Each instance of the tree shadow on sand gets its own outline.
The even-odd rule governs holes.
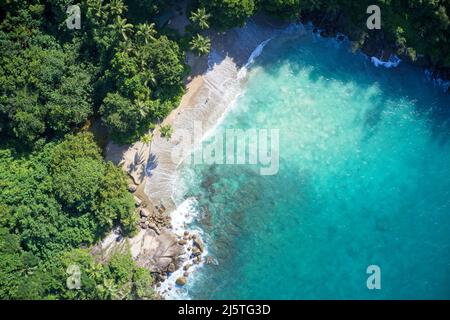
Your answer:
[[[152,172],[158,165],[158,162],[155,154],[153,153],[151,153],[147,162],[147,165],[145,169],[146,176],[150,177],[153,175]]]

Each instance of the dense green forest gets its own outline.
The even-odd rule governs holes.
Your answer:
[[[70,0],[0,0],[0,299],[70,299],[153,298],[151,275],[147,270],[137,267],[128,254],[116,254],[106,263],[98,263],[89,252],[89,248],[114,227],[119,225],[124,235],[133,235],[138,229],[133,197],[127,192],[127,178],[120,169],[103,160],[97,138],[91,133],[91,123],[98,123],[107,133],[109,138],[119,142],[135,142],[163,119],[178,103],[184,91],[184,80],[190,69],[185,64],[185,51],[190,49],[200,55],[209,53],[211,42],[203,31],[211,27],[220,31],[244,24],[247,18],[258,12],[293,21],[312,19],[318,26],[333,26],[338,31],[348,34],[356,47],[363,47],[372,41],[381,41],[413,61],[420,59],[428,66],[445,72],[450,66],[450,0],[444,0],[357,0],[201,0],[189,2],[191,25],[186,35],[182,36],[160,24],[161,17],[178,6],[175,1],[151,0],[79,0],[82,24],[80,29],[68,29],[65,21]],[[67,269],[74,262],[81,267],[83,287],[79,290],[69,290],[66,285]],[[367,6],[378,3],[382,13],[382,30],[366,29]]]
[[[183,92],[183,79],[187,70],[184,64],[184,55],[177,43],[158,33],[150,21],[138,22],[133,25],[126,19],[127,5],[121,1],[81,1],[83,28],[70,30],[66,25],[66,9],[71,1],[2,1],[0,15],[0,92],[0,298],[7,299],[43,298],[54,299],[153,298],[151,275],[148,270],[137,267],[128,254],[117,254],[104,264],[95,261],[88,248],[99,240],[115,226],[120,226],[123,234],[129,237],[137,231],[137,218],[133,196],[127,191],[127,179],[122,170],[103,160],[99,146],[89,128],[89,123],[100,122],[114,139],[120,142],[136,140],[175,106]],[[80,290],[69,290],[66,285],[67,269],[73,263],[80,265],[83,285]],[[130,1],[129,7],[142,16],[141,1]],[[149,3],[148,14],[158,12],[158,3]],[[136,15],[134,21],[142,19]]]

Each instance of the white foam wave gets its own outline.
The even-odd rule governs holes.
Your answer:
[[[246,63],[239,71],[237,77],[238,80],[244,79],[246,77],[248,69],[249,66],[254,63],[255,59],[259,56],[260,56],[264,49],[264,48],[272,38],[269,38],[260,43],[253,51],[248,59]]]
[[[207,70],[208,72],[212,70],[214,66],[215,65],[220,63],[223,59],[223,58],[217,51],[213,50],[208,54],[208,59],[207,65],[208,63],[208,68]]]
[[[402,60],[400,58],[395,55],[390,55],[388,61],[383,61],[378,58],[373,56],[371,57],[370,58],[371,62],[377,67],[381,66],[387,68],[394,68],[398,66]]]
[[[197,264],[193,263],[192,254],[185,245],[183,248],[184,251],[181,257],[182,260],[181,267],[177,270],[169,275],[167,279],[161,283],[155,290],[167,300],[189,299],[188,288],[191,283],[195,281],[198,270],[200,268],[204,265],[204,259],[208,253],[206,245],[201,255],[201,262]],[[192,225],[193,223],[199,215],[198,205],[197,200],[193,197],[184,200],[171,214],[172,230],[180,239],[183,237],[185,231],[188,231],[190,235],[194,235],[199,238],[204,244],[203,237],[203,231],[198,227]],[[185,271],[183,268],[188,264],[192,265],[189,269],[188,284],[184,287],[176,285],[176,280],[180,277],[182,277]]]

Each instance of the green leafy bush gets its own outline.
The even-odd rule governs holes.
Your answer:
[[[167,125],[162,125],[160,129],[161,135],[166,138],[169,139],[171,138],[173,131],[173,127],[169,124],[165,124]]]

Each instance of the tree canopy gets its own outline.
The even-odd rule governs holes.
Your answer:
[[[228,28],[237,26],[241,26],[245,23],[246,19],[252,15],[255,12],[256,6],[255,0],[200,0],[200,5],[207,10],[206,11],[212,15],[212,21],[214,26],[218,28],[223,30]]]
[[[78,63],[77,56],[78,45],[72,43],[62,46],[52,36],[40,34],[34,36],[24,48],[13,33],[0,32],[1,53],[0,58],[0,90],[2,94],[0,98],[0,135],[5,139],[11,138],[26,144],[32,144],[38,140],[50,136],[65,134],[86,121],[93,111],[91,102],[92,88],[92,66],[86,63]]]
[[[119,168],[102,161],[99,150],[90,133],[83,133],[76,135],[69,135],[61,143],[49,143],[40,151],[25,158],[13,159],[11,151],[3,150],[0,154],[0,201],[2,208],[0,215],[0,223],[11,231],[20,234],[23,248],[40,257],[47,257],[66,248],[92,244],[96,241],[115,225],[120,225],[126,233],[132,234],[136,229],[137,217],[134,211],[134,200],[127,190],[126,178]]]
[[[132,288],[121,288],[133,282],[134,272],[138,270],[131,258],[121,257],[130,270],[127,280],[117,276],[111,280],[107,280],[117,272],[110,270],[114,260],[106,267],[95,262],[90,252],[72,249],[92,245],[114,226],[120,226],[126,236],[136,232],[137,218],[134,208],[134,200],[127,190],[127,184],[125,176],[121,169],[103,161],[98,147],[88,132],[75,135],[69,135],[61,142],[53,142],[46,144],[42,151],[36,152],[26,157],[14,158],[11,150],[1,150],[0,156],[0,260],[2,265],[0,273],[0,298],[112,298],[100,292],[105,280],[130,295]],[[69,261],[85,267],[83,284],[87,290],[81,292],[71,291],[66,287],[64,279],[68,277],[66,270]],[[151,281],[150,274],[144,275],[142,270],[138,273],[147,283]],[[89,273],[101,272],[97,281],[93,281]],[[95,290],[88,289],[92,282]]]

